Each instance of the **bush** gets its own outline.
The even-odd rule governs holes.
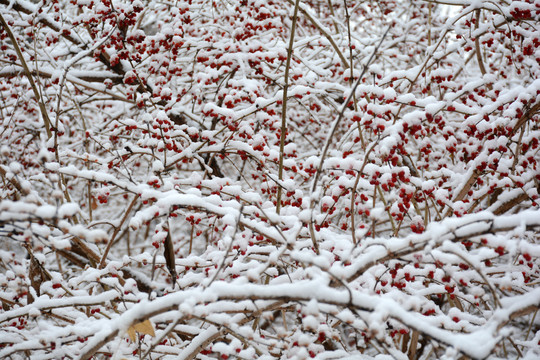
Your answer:
[[[292,1],[221,1],[183,0],[175,2],[89,0],[51,1],[0,0],[0,187],[0,357],[33,359],[133,357],[146,358],[363,358],[503,358],[540,356],[539,210],[540,10],[537,1]]]

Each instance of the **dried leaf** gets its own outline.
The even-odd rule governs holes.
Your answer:
[[[36,292],[36,293],[39,297],[40,294],[40,287],[43,280],[40,267],[39,264],[36,259],[32,256],[31,257],[29,269],[29,278],[32,286]]]
[[[155,337],[155,333],[154,328],[150,320],[146,320],[144,321],[130,326],[127,332],[132,342],[135,342],[137,339],[136,332],[147,335],[150,335],[151,337]]]
[[[42,282],[50,280],[50,275],[43,270],[41,265],[38,260],[34,257],[32,253],[28,249],[30,255],[29,277],[31,285],[34,289],[37,295],[40,296],[40,289]],[[34,301],[33,297],[32,297],[29,292],[28,301],[30,304]]]
[[[133,327],[130,327],[127,332],[128,332],[129,337],[132,342],[135,342],[136,340],[136,333]]]
[[[173,287],[176,281],[176,277],[175,260],[175,255],[174,248],[170,234],[170,232],[168,232],[164,244],[164,256],[166,261],[166,265],[170,273]]]
[[[98,207],[98,205],[94,197],[92,197],[91,200],[91,208],[92,210],[96,210]]]

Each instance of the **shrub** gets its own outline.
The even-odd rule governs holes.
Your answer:
[[[539,209],[540,10],[536,1],[291,1],[220,1],[184,0],[173,2],[89,0],[51,1],[0,0],[0,180],[0,302],[0,358],[98,358],[135,356],[141,358],[343,358],[347,356],[409,358],[499,358],[540,356]]]

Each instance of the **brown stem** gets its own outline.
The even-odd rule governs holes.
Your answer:
[[[105,265],[106,259],[109,252],[113,244],[116,237],[130,213],[138,198],[138,195],[135,195],[119,224],[116,226],[114,231],[101,258],[101,260],[99,264],[98,269],[102,269]]]
[[[283,167],[284,147],[287,128],[287,95],[289,84],[289,78],[290,64],[292,56],[298,11],[300,3],[300,0],[296,0],[295,5],[289,41],[288,51],[285,69],[283,93],[282,106],[282,118],[280,138],[279,166],[278,173],[278,177],[281,182],[283,179]],[[278,185],[276,211],[278,215],[280,213],[281,205],[282,190],[281,186]]]
[[[34,94],[36,101],[39,105],[40,110],[42,115],[48,139],[52,138],[51,126],[51,122],[50,120],[42,98],[40,95],[31,73],[29,69],[19,46],[15,37],[6,21],[4,19],[0,12],[0,22],[4,28],[10,39],[20,61]]]
[[[475,40],[476,54],[478,65],[483,76],[484,75],[486,74],[486,70],[484,64],[481,53],[480,48],[479,36],[476,36]],[[476,18],[475,29],[478,29],[480,20],[480,9],[476,9]]]
[[[345,57],[339,48],[330,34],[323,28],[322,24],[312,17],[310,13],[302,6],[300,6],[299,9],[304,15],[312,24],[314,26],[318,29],[329,42],[336,52],[340,59],[344,68],[348,68],[349,66],[347,61]],[[293,0],[286,0],[290,3],[293,4]]]

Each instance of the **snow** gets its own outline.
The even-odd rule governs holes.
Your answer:
[[[418,341],[423,358],[504,358],[521,356],[508,340],[512,340],[525,359],[540,355],[534,313],[540,305],[538,288],[540,247],[538,107],[540,80],[535,4],[455,0],[436,5],[412,6],[410,1],[354,5],[299,2],[297,30],[291,33],[295,1],[278,3],[256,0],[241,3],[192,1],[172,3],[62,1],[39,5],[23,0],[1,3],[0,10],[11,32],[1,40],[0,98],[0,300],[0,358],[111,358],[159,358],[408,359],[411,342]],[[148,319],[157,335],[142,334],[134,343],[125,333]],[[285,63],[289,63],[288,98],[283,100]],[[21,50],[30,74],[23,67],[17,49]]]

